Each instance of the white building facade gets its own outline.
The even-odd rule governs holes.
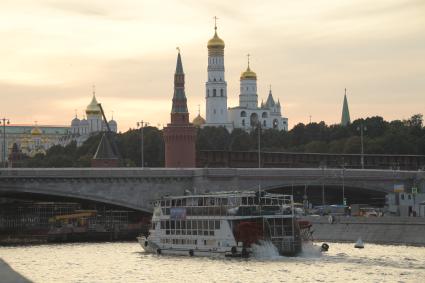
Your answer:
[[[85,140],[87,140],[90,135],[98,133],[103,131],[107,131],[107,127],[105,122],[103,120],[102,114],[94,92],[93,93],[92,102],[88,105],[85,111],[87,118],[83,117],[80,121],[77,116],[71,121],[71,125],[70,134],[65,140],[65,144],[75,139],[79,147]],[[109,127],[112,132],[117,132],[117,122],[112,118],[108,123]]]
[[[276,102],[273,97],[271,90],[270,91],[266,103],[261,103],[258,107],[257,80],[257,74],[250,69],[248,57],[248,66],[246,71],[242,72],[240,79],[240,83],[239,106],[227,108],[227,82],[225,81],[224,50],[225,45],[223,40],[217,36],[217,27],[215,27],[215,33],[212,39],[208,40],[208,79],[206,83],[206,123],[202,126],[221,126],[231,131],[235,128],[240,128],[249,131],[261,124],[261,127],[267,129],[288,130],[288,119],[282,116],[282,108],[279,100]]]

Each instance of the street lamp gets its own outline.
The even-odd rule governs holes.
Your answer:
[[[8,125],[10,124],[10,120],[7,118],[4,118],[0,119],[0,125],[3,125],[3,167],[6,168],[6,161],[7,153],[6,136],[6,124]]]
[[[346,205],[345,194],[345,164],[343,164],[342,167],[342,196],[343,196],[342,198],[343,202],[341,203],[345,206]]]
[[[143,128],[149,124],[150,123],[144,122],[143,120],[139,122],[137,122],[137,126],[140,127],[141,133],[141,168],[144,168],[144,133]]]
[[[261,168],[261,122],[258,122],[258,129],[257,127],[258,131],[258,168]]]
[[[364,168],[364,145],[363,136],[363,132],[367,130],[367,127],[362,125],[364,124],[362,122],[360,126],[361,127],[357,127],[357,131],[360,131],[361,139],[361,166],[363,170]]]

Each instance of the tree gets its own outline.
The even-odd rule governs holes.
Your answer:
[[[253,146],[251,138],[249,134],[245,131],[241,129],[234,129],[230,135],[230,145],[229,149],[233,151],[248,151],[253,149]]]

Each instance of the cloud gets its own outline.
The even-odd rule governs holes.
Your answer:
[[[104,9],[105,5],[97,5],[90,1],[60,1],[47,1],[45,4],[53,8],[64,11],[89,16],[108,16],[109,14],[105,8]]]
[[[163,2],[131,0],[111,1],[55,1],[49,0],[44,2],[9,2],[0,11],[0,36],[3,40],[0,46],[0,93],[2,100],[0,111],[15,121],[30,122],[36,120],[51,124],[68,124],[76,108],[81,114],[91,98],[91,84],[96,84],[98,98],[109,114],[113,110],[121,130],[125,130],[138,120],[145,119],[153,124],[169,122],[176,55],[175,46],[181,46],[186,80],[186,91],[191,118],[197,115],[197,105],[201,104],[201,115],[205,113],[205,85],[207,65],[206,43],[213,34],[213,16],[219,16],[219,34],[226,42],[225,56],[226,78],[228,85],[228,107],[236,106],[238,102],[240,73],[246,68],[246,53],[252,54],[251,67],[257,72],[259,100],[267,98],[268,85],[272,84],[274,97],[280,100],[291,125],[307,121],[310,114],[314,121],[339,122],[344,88],[348,88],[350,111],[354,117],[378,114],[390,119],[422,111],[420,106],[425,104],[424,88],[425,64],[423,53],[425,46],[425,17],[420,17],[424,2],[410,1],[373,2],[369,1],[249,1],[196,1],[192,0]]]

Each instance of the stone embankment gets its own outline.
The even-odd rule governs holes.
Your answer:
[[[388,244],[395,244],[421,246],[425,246],[425,218],[399,217],[356,217],[334,216],[331,222],[328,216],[315,217],[311,216],[303,218],[312,222],[313,238],[319,241],[350,242],[355,242],[360,236],[365,243]]]

